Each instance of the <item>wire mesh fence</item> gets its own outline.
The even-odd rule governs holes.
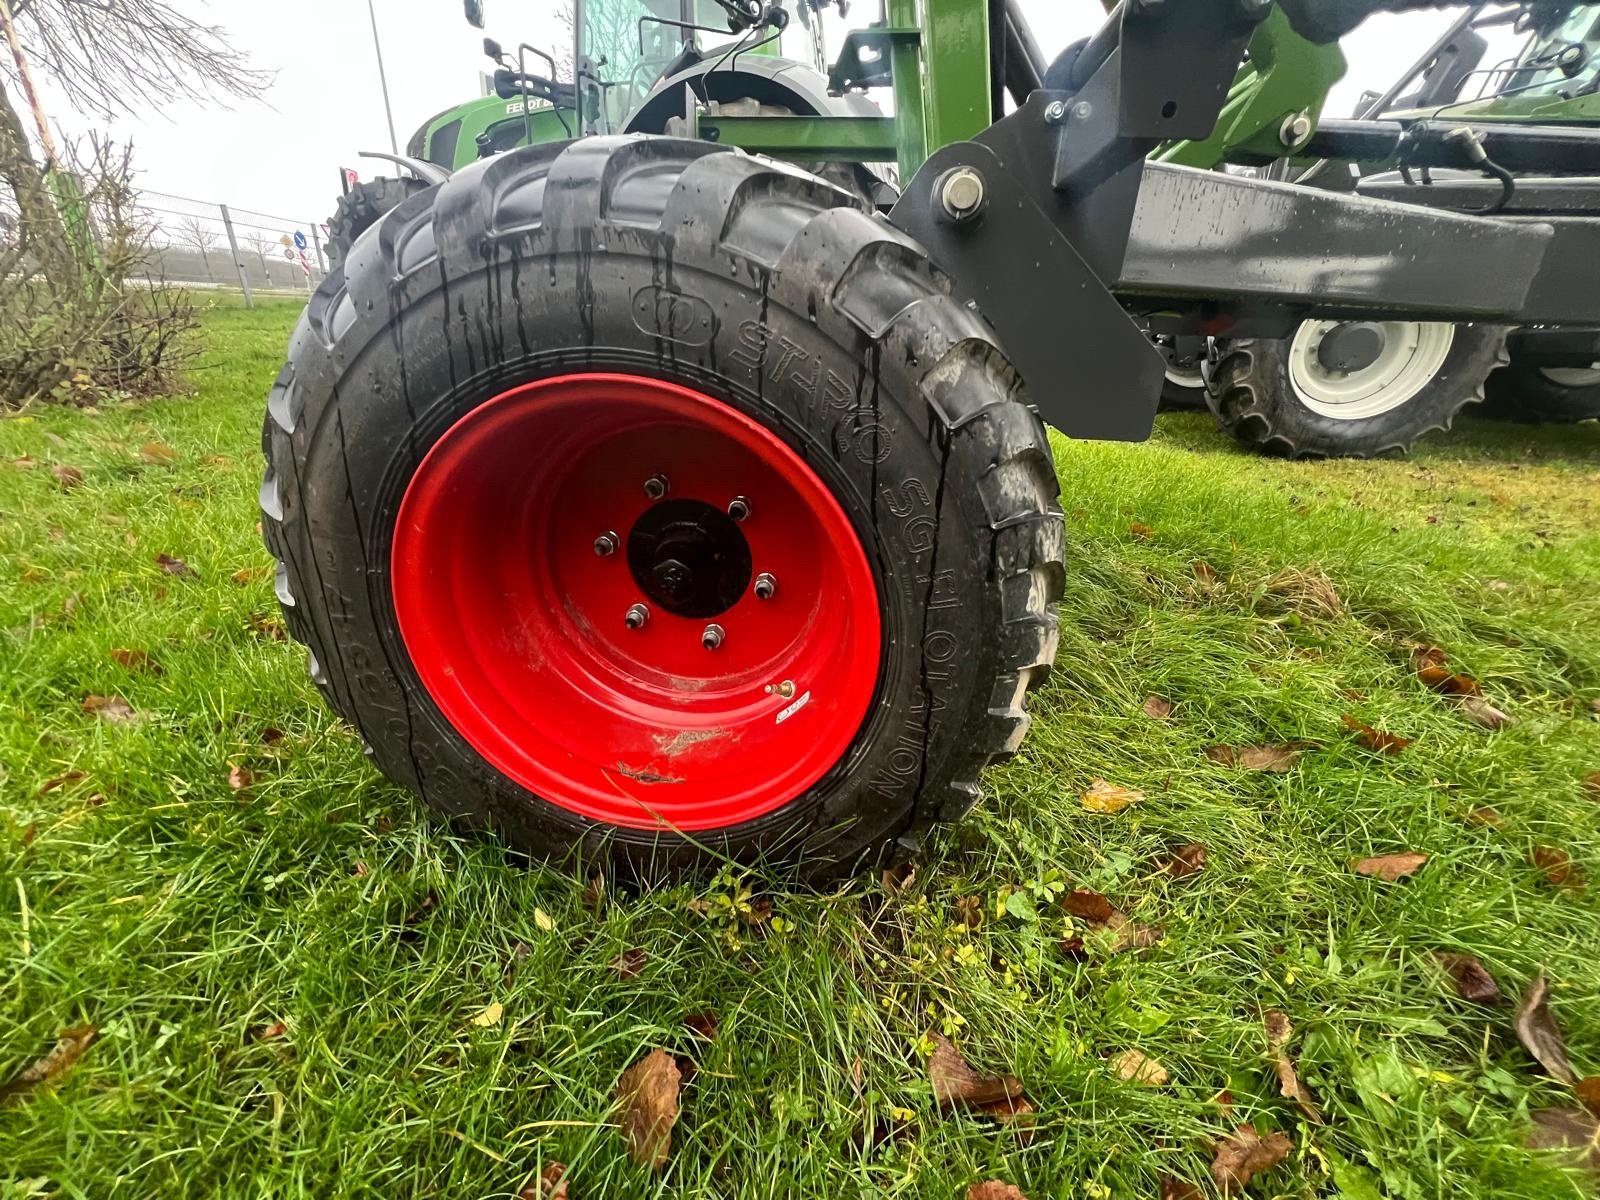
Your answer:
[[[151,224],[150,253],[147,266],[149,276],[173,285],[243,289],[248,299],[252,292],[311,291],[327,272],[325,229],[316,221],[279,216],[225,204],[153,191],[141,191],[138,203]]]

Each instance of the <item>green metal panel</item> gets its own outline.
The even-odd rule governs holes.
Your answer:
[[[896,118],[897,158],[902,179],[909,180],[928,155],[928,147],[925,130],[922,58],[919,42],[898,36],[894,41],[891,57]],[[917,0],[885,0],[887,24],[894,29],[917,29],[919,25]]]
[[[930,150],[976,136],[991,124],[989,31],[987,5],[980,0],[921,0],[922,21],[912,22],[923,30],[925,140]]]
[[[698,133],[715,141],[791,161],[897,162],[898,145],[895,120],[887,117],[703,117],[698,121]]]
[[[504,127],[508,121],[515,121],[523,127],[520,133],[506,128],[507,144],[502,149],[517,145],[542,144],[563,140],[570,136],[556,112],[546,101],[534,99],[531,119],[532,139],[527,136],[529,119],[523,117],[523,102],[519,99],[505,100],[494,95],[469,101],[438,115],[429,122],[424,131],[424,157],[434,162],[435,139],[445,128],[459,121],[451,162],[439,164],[452,171],[460,170],[480,157],[475,139],[481,134]],[[575,115],[568,109],[560,114],[575,132],[578,127]]]
[[[1281,157],[1305,140],[1301,138],[1286,146],[1281,136],[1285,121],[1303,113],[1310,118],[1313,130],[1332,87],[1344,76],[1347,64],[1338,44],[1316,45],[1296,34],[1281,10],[1275,7],[1251,39],[1248,61],[1236,79],[1212,135],[1203,141],[1178,141],[1161,148],[1154,156],[1160,161],[1208,169],[1241,152],[1268,160]]]

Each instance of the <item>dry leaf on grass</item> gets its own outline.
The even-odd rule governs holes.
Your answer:
[[[1216,583],[1218,576],[1217,571],[1207,562],[1198,559],[1192,561],[1191,567],[1194,576],[1201,584],[1210,585]]]
[[[1293,769],[1299,762],[1303,751],[1301,747],[1289,744],[1274,744],[1242,747],[1216,745],[1206,748],[1205,754],[1208,759],[1221,765],[1272,773],[1285,773]]]
[[[1503,819],[1496,809],[1489,806],[1480,806],[1472,810],[1468,815],[1469,823],[1482,826],[1497,827],[1503,823]]]
[[[620,1134],[633,1162],[659,1170],[666,1165],[671,1146],[671,1132],[679,1114],[678,1101],[681,1073],[673,1058],[658,1047],[626,1070],[619,1079],[614,1094],[620,1108],[619,1118]]]
[[[567,1166],[559,1161],[553,1161],[546,1164],[540,1175],[534,1178],[517,1193],[517,1200],[570,1200],[569,1182],[566,1176]]]
[[[704,1011],[686,1016],[683,1020],[684,1027],[698,1036],[708,1041],[714,1040],[719,1024],[719,1017],[715,1012]]]
[[[900,896],[910,889],[915,880],[916,874],[915,864],[910,861],[904,861],[883,869],[881,880],[884,891],[891,896]]]
[[[74,769],[45,781],[38,790],[37,795],[42,796],[69,784],[86,778],[86,772]]]
[[[82,702],[83,711],[93,714],[101,719],[114,724],[127,724],[137,720],[137,714],[129,702],[118,696],[106,696],[95,694],[90,694],[85,696]]]
[[[1157,857],[1154,861],[1158,871],[1166,873],[1174,879],[1181,879],[1202,871],[1206,865],[1208,854],[1207,848],[1201,843],[1187,843]]]
[[[1158,695],[1150,694],[1143,703],[1142,710],[1147,717],[1156,720],[1168,719],[1174,710],[1174,703]]]
[[[119,665],[130,671],[144,671],[158,675],[164,673],[161,664],[143,649],[117,648],[110,651],[110,658]]]
[[[950,1040],[939,1034],[933,1034],[935,1049],[928,1062],[928,1073],[935,1100],[940,1107],[947,1110],[959,1107],[980,1108],[1020,1098],[1024,1089],[1019,1079],[1009,1075],[986,1075],[972,1069]]]
[[[254,775],[248,768],[237,765],[230,765],[228,777],[228,787],[235,792],[245,791],[254,784]]]
[[[1154,536],[1154,531],[1151,527],[1139,522],[1132,522],[1129,526],[1129,533],[1138,540],[1148,540]]]
[[[1121,811],[1130,805],[1143,800],[1146,796],[1142,791],[1119,787],[1101,779],[1095,779],[1081,797],[1082,806],[1088,811],[1105,814],[1113,814]]]
[[[54,1046],[44,1055],[18,1072],[15,1076],[0,1087],[0,1102],[27,1094],[42,1086],[54,1086],[78,1061],[99,1036],[99,1029],[89,1023],[62,1030]]]
[[[1486,729],[1495,730],[1515,722],[1508,714],[1489,703],[1480,696],[1465,696],[1460,699],[1459,707],[1472,722]]]
[[[1300,1081],[1293,1061],[1284,1049],[1293,1034],[1293,1026],[1286,1014],[1272,1009],[1262,1015],[1270,1051],[1274,1052],[1273,1066],[1280,1083],[1280,1095],[1293,1101],[1308,1120],[1314,1123],[1321,1123],[1322,1117],[1316,1106],[1315,1096],[1309,1087]]]
[[[603,874],[595,873],[589,879],[584,889],[582,897],[583,903],[588,907],[598,912],[603,906],[606,894],[606,881]]]
[[[1391,882],[1411,876],[1428,861],[1429,855],[1419,852],[1407,851],[1395,854],[1371,857],[1359,860],[1352,864],[1352,869],[1358,874]]]
[[[1358,741],[1369,749],[1386,754],[1398,754],[1412,744],[1413,739],[1404,738],[1375,728],[1362,722],[1347,713],[1340,717],[1346,726],[1357,734]]]
[[[1443,694],[1461,696],[1481,696],[1481,686],[1472,678],[1452,672],[1445,666],[1446,658],[1444,651],[1437,647],[1416,647],[1412,652],[1413,667],[1419,679],[1426,686]]]
[[[1163,1174],[1159,1181],[1159,1200],[1202,1200],[1202,1193],[1199,1186],[1189,1181],[1180,1179],[1174,1176]]]
[[[177,577],[198,578],[197,573],[183,560],[165,553],[156,554],[155,563],[166,573]]]
[[[52,467],[51,472],[63,491],[69,491],[83,483],[84,477],[82,470],[71,466],[58,464]]]
[[[177,462],[179,455],[172,447],[158,442],[145,443],[140,447],[138,453],[141,460],[150,465],[170,465]]]
[[[1263,1139],[1252,1124],[1238,1125],[1230,1136],[1218,1142],[1211,1170],[1212,1177],[1218,1188],[1226,1195],[1242,1190],[1255,1175],[1270,1169],[1293,1152],[1293,1143],[1283,1132],[1275,1132]]]
[[[607,965],[624,981],[636,978],[642,972],[647,956],[643,948],[627,948]]]
[[[1577,1169],[1600,1170],[1600,1121],[1590,1112],[1579,1109],[1553,1109],[1532,1112],[1533,1127],[1525,1140],[1530,1149],[1564,1151],[1570,1166]]]
[[[470,1024],[479,1028],[487,1028],[499,1025],[503,1017],[503,1005],[497,1001],[491,1003],[481,1010],[471,1018]]]
[[[967,1200],[1027,1200],[1026,1195],[1013,1185],[997,1180],[991,1180],[970,1185],[967,1195]]]
[[[1061,906],[1070,916],[1094,925],[1104,925],[1122,913],[1104,895],[1090,890],[1078,889],[1067,893],[1061,900]]]
[[[981,897],[974,895],[957,897],[953,903],[956,923],[969,929],[977,929],[982,926],[984,918],[984,905]]]
[[[1589,1076],[1578,1081],[1574,1086],[1574,1094],[1589,1112],[1600,1119],[1600,1076]]]
[[[1149,1057],[1136,1049],[1128,1049],[1112,1057],[1109,1062],[1112,1072],[1123,1081],[1150,1087],[1163,1087],[1170,1081],[1170,1073],[1159,1061]]]
[[[1476,957],[1461,953],[1438,951],[1432,955],[1450,976],[1461,999],[1480,1004],[1497,1004],[1502,1000],[1502,995],[1496,981]]]
[[[1556,887],[1575,892],[1582,892],[1587,884],[1586,874],[1572,860],[1566,852],[1554,847],[1538,845],[1532,848],[1531,858],[1534,865],[1549,883]]]
[[[1069,915],[1083,924],[1090,933],[1097,934],[1109,931],[1114,935],[1105,949],[1114,954],[1132,948],[1142,949],[1157,944],[1163,935],[1159,929],[1137,925],[1102,894],[1080,888],[1068,893],[1062,898],[1061,907]],[[1088,949],[1082,936],[1072,936],[1061,940],[1060,950],[1069,957],[1082,960],[1088,957]]]
[[[1590,773],[1585,777],[1583,785],[1585,790],[1591,798],[1600,801],[1600,771]]]
[[[1269,1010],[1263,1014],[1263,1023],[1267,1034],[1269,1049],[1279,1049],[1289,1041],[1293,1033],[1293,1026],[1286,1014],[1276,1010]]]
[[[1268,606],[1293,612],[1302,617],[1335,618],[1343,614],[1343,603],[1332,582],[1319,571],[1291,567],[1282,570],[1267,580],[1263,586],[1263,598],[1269,602]]]
[[[1542,972],[1532,983],[1522,999],[1514,1020],[1514,1028],[1522,1044],[1550,1076],[1570,1085],[1578,1078],[1566,1054],[1562,1032],[1548,1006],[1549,984]]]
[[[988,1105],[975,1106],[973,1112],[994,1119],[1001,1127],[1010,1129],[1020,1144],[1025,1146],[1032,1143],[1037,1114],[1036,1106],[1023,1095],[1014,1098],[1000,1100]]]

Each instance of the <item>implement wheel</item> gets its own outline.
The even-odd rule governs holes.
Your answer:
[[[925,829],[971,807],[983,765],[1016,749],[1028,724],[1023,696],[1045,676],[1055,649],[1063,534],[1049,444],[1012,371],[976,316],[951,300],[922,250],[821,179],[709,143],[637,136],[522,149],[475,165],[392,211],[312,300],[268,405],[263,525],[290,629],[312,649],[312,673],[335,708],[358,727],[380,769],[444,810],[539,856],[578,854],[645,876],[733,857],[782,859],[819,878],[916,847]]]
[[[1249,448],[1286,457],[1365,457],[1408,452],[1417,439],[1428,432],[1449,429],[1457,413],[1467,404],[1482,400],[1487,375],[1505,361],[1506,328],[1407,321],[1344,322],[1304,321],[1290,338],[1279,340],[1242,340],[1226,344],[1208,378],[1210,405],[1224,428]]]
[[[1538,367],[1514,363],[1495,373],[1489,379],[1483,415],[1494,419],[1534,423],[1569,424],[1600,418],[1600,369],[1583,367]]]

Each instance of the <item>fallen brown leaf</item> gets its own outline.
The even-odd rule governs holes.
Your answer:
[[[1538,845],[1532,848],[1531,860],[1549,883],[1556,887],[1575,892],[1583,892],[1588,882],[1582,869],[1574,864],[1569,854],[1555,847]]]
[[[1428,861],[1428,855],[1419,852],[1408,851],[1395,854],[1365,858],[1352,863],[1352,868],[1357,874],[1379,878],[1389,882],[1394,882],[1412,875]]]
[[[1465,696],[1460,699],[1459,707],[1472,722],[1486,729],[1495,730],[1515,722],[1511,716],[1488,702],[1479,696]]]
[[[37,795],[43,796],[70,783],[79,781],[86,777],[86,772],[74,769],[45,781],[38,790]]]
[[[1102,779],[1096,779],[1082,795],[1081,800],[1083,807],[1088,811],[1105,814],[1114,814],[1145,798],[1145,794],[1141,791],[1116,786]]]
[[[1590,1076],[1579,1080],[1574,1086],[1574,1094],[1589,1112],[1596,1117],[1600,1119],[1600,1076]]]
[[[970,1185],[967,1195],[967,1200],[1027,1200],[1026,1195],[1013,1185],[997,1180],[990,1180]]]
[[[1218,1142],[1211,1170],[1213,1181],[1225,1195],[1244,1188],[1256,1174],[1269,1170],[1290,1154],[1294,1148],[1291,1140],[1283,1132],[1275,1132],[1263,1139],[1252,1124],[1242,1124],[1228,1137]]]
[[[1204,753],[1208,759],[1221,765],[1272,773],[1287,773],[1297,765],[1302,755],[1302,749],[1286,744],[1239,747],[1216,745],[1207,748]]]
[[[1314,1123],[1321,1123],[1322,1117],[1316,1106],[1315,1096],[1309,1087],[1300,1081],[1293,1061],[1284,1049],[1293,1034],[1293,1026],[1286,1014],[1274,1009],[1263,1014],[1269,1049],[1274,1052],[1273,1065],[1280,1083],[1280,1095],[1294,1101],[1306,1119]]]
[[[1566,1151],[1564,1156],[1572,1167],[1579,1169],[1600,1170],[1600,1121],[1590,1112],[1579,1109],[1553,1109],[1537,1111],[1531,1114],[1533,1126],[1526,1138],[1526,1144],[1530,1149]]]
[[[1600,770],[1592,773],[1585,777],[1584,784],[1585,791],[1594,799],[1600,800]]]
[[[257,1033],[257,1040],[263,1041],[276,1039],[282,1037],[287,1031],[287,1024],[281,1020],[276,1020],[263,1027]]]
[[[1154,536],[1154,531],[1151,527],[1139,522],[1132,522],[1129,526],[1129,533],[1138,540],[1148,540]]]
[[[38,821],[31,821],[24,827],[21,837],[21,843],[24,848],[30,847],[37,838],[38,830]]]
[[[620,1133],[630,1157],[637,1163],[658,1170],[665,1166],[671,1149],[671,1131],[679,1115],[678,1099],[681,1074],[673,1058],[658,1047],[623,1072],[613,1093],[620,1107]]]
[[[1020,1144],[1027,1145],[1032,1143],[1037,1115],[1036,1106],[1023,1095],[1013,1098],[1000,1100],[991,1104],[974,1106],[973,1111],[979,1115],[991,1118],[1003,1127],[1011,1130]]]
[[[263,745],[268,746],[272,746],[283,740],[285,736],[283,731],[275,727],[268,727],[262,731],[260,739]]]
[[[1293,1026],[1286,1014],[1276,1010],[1270,1010],[1263,1014],[1263,1022],[1267,1035],[1269,1048],[1278,1049],[1289,1041],[1293,1033]]]
[[[119,724],[133,723],[137,718],[137,714],[131,705],[124,699],[118,696],[106,696],[95,694],[90,694],[85,696],[82,702],[82,710],[110,723]]]
[[[956,922],[968,929],[976,929],[982,926],[984,918],[984,905],[981,897],[974,895],[957,897],[953,904],[956,914]]]
[[[1130,948],[1146,948],[1157,943],[1163,935],[1159,929],[1137,925],[1102,894],[1080,888],[1066,894],[1060,902],[1062,909],[1076,920],[1082,922],[1090,933],[1110,931],[1116,935],[1108,947],[1110,953],[1118,953]],[[1080,959],[1087,958],[1087,948],[1082,936],[1069,936],[1060,943],[1060,950],[1069,957]]]
[[[1159,1186],[1159,1200],[1202,1200],[1202,1192],[1197,1184],[1165,1174],[1160,1177]]]
[[[1136,1049],[1128,1049],[1114,1056],[1109,1061],[1110,1070],[1121,1080],[1149,1087],[1163,1087],[1170,1081],[1170,1073],[1159,1061],[1149,1057]]]
[[[55,1044],[47,1053],[21,1070],[0,1088],[0,1102],[22,1096],[42,1086],[54,1086],[78,1061],[99,1036],[99,1029],[91,1024],[82,1024],[61,1031]]]
[[[36,466],[36,461],[31,455],[24,455],[8,461],[8,465],[14,469],[21,470],[28,470]]]
[[[1434,957],[1450,976],[1460,997],[1471,1002],[1481,1004],[1498,1004],[1503,997],[1494,978],[1476,957],[1460,953],[1439,951],[1434,953]]]
[[[603,906],[606,893],[606,881],[603,874],[595,873],[589,879],[585,887],[582,898],[585,905],[597,911]]]
[[[254,775],[248,768],[237,765],[230,765],[227,782],[230,789],[236,792],[243,791],[251,787],[254,782]]]
[[[1192,560],[1191,568],[1195,577],[1200,583],[1210,585],[1217,581],[1218,573],[1211,565],[1203,560]]]
[[[81,469],[66,465],[56,464],[51,470],[54,477],[63,491],[69,491],[81,485],[85,479]]]
[[[1094,924],[1104,924],[1121,913],[1104,895],[1090,890],[1078,889],[1065,894],[1060,903],[1062,908],[1072,917]]]
[[[162,665],[146,651],[142,649],[116,648],[110,652],[111,659],[124,668],[131,671],[144,671],[158,675],[163,673]]]
[[[197,574],[185,561],[165,553],[156,554],[155,562],[166,573],[178,577],[198,578]]]
[[[684,1027],[698,1036],[708,1041],[714,1040],[719,1024],[719,1016],[713,1011],[703,1011],[686,1016],[683,1021]]]
[[[1481,687],[1476,680],[1449,670],[1445,665],[1446,657],[1444,651],[1436,647],[1417,647],[1412,652],[1413,667],[1419,679],[1426,686],[1443,694],[1462,696],[1481,696]]]
[[[1494,827],[1498,827],[1504,821],[1498,811],[1489,806],[1480,806],[1472,810],[1468,815],[1469,822],[1473,824]]]
[[[266,565],[258,565],[239,569],[231,574],[230,579],[236,585],[244,586],[263,581],[270,577],[272,573],[272,568]]]
[[[1160,856],[1155,860],[1158,870],[1166,873],[1175,879],[1181,879],[1202,871],[1206,865],[1208,854],[1207,848],[1201,843],[1188,843]]]
[[[1386,754],[1397,754],[1413,743],[1411,739],[1403,738],[1372,727],[1350,715],[1346,714],[1341,717],[1342,722],[1353,731],[1357,733],[1358,740],[1369,749]]]
[[[522,1188],[517,1194],[517,1200],[570,1200],[569,1181],[566,1176],[567,1168],[565,1164],[555,1161],[547,1163],[541,1173]]]
[[[151,442],[140,446],[138,453],[140,458],[146,463],[152,465],[171,465],[178,460],[178,453],[170,446],[157,442]]]
[[[1552,1077],[1571,1086],[1578,1078],[1566,1054],[1562,1032],[1548,1006],[1549,984],[1542,972],[1529,987],[1520,1004],[1514,1020],[1514,1027],[1519,1039],[1532,1056]]]
[[[771,900],[767,898],[756,898],[750,901],[748,910],[740,914],[745,924],[752,927],[763,927],[772,918],[774,909]]]
[[[624,981],[634,979],[642,972],[647,956],[643,948],[627,948],[607,965]]]
[[[1156,720],[1168,719],[1174,710],[1174,706],[1172,702],[1158,695],[1152,694],[1145,699],[1141,709],[1147,717]]]
[[[251,631],[259,638],[275,641],[283,641],[287,639],[287,631],[281,618],[261,613],[251,613],[247,620]]]
[[[910,889],[915,880],[916,874],[915,864],[910,861],[904,861],[885,868],[882,873],[882,887],[889,896],[900,896]]]
[[[1019,1098],[1024,1090],[1019,1079],[1008,1075],[985,1075],[972,1069],[950,1040],[939,1034],[933,1034],[935,1049],[928,1063],[928,1073],[935,1100],[941,1108],[980,1107]]]

